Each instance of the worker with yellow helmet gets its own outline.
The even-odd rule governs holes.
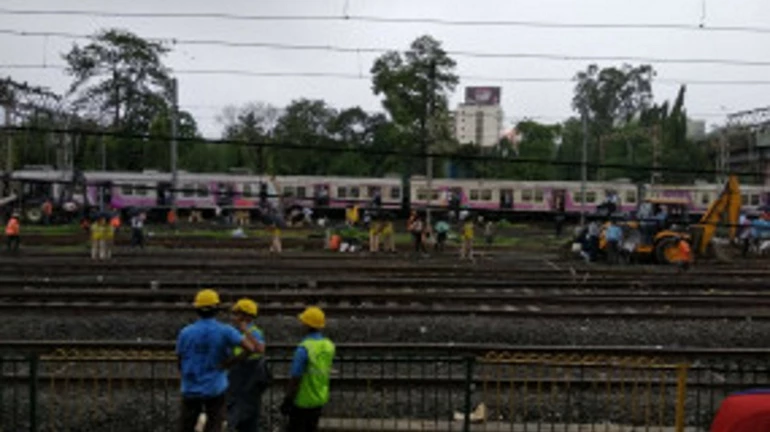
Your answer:
[[[281,409],[282,414],[289,417],[287,432],[304,432],[317,431],[322,409],[327,403],[329,399],[330,378],[332,365],[335,352],[335,346],[332,341],[322,335],[321,331],[326,325],[324,312],[318,307],[310,306],[298,317],[304,328],[306,335],[295,351],[290,373],[291,377]]]
[[[230,357],[234,348],[238,346],[250,352],[264,352],[264,345],[255,339],[248,330],[248,325],[244,322],[239,323],[240,332],[230,325],[221,323],[215,319],[220,307],[220,299],[217,291],[206,289],[197,293],[193,305],[199,316],[198,320],[182,329],[177,339],[176,350],[181,377],[182,409],[181,431],[186,432],[194,432],[200,413],[206,413],[206,432],[221,432],[225,405],[225,394],[228,387],[227,371],[221,366]]]
[[[236,432],[254,432],[258,431],[262,395],[267,388],[270,374],[262,352],[250,353],[239,346],[234,348],[233,357],[227,363],[232,364],[229,374],[230,385],[227,402],[228,420],[229,427]],[[232,321],[238,327],[245,325],[250,335],[264,346],[265,342],[263,331],[254,323],[258,312],[258,304],[252,300],[244,298],[237,301],[232,310]]]

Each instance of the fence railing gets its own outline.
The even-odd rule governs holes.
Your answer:
[[[323,430],[348,431],[586,431],[652,430],[659,431],[707,430],[720,402],[730,392],[765,385],[769,382],[768,356],[702,358],[696,361],[653,355],[613,355],[573,352],[494,352],[481,355],[391,355],[347,354],[343,351],[335,360],[330,404],[324,409]],[[28,354],[9,352],[0,355],[0,431],[163,431],[176,429],[179,413],[179,376],[173,351],[120,348],[80,348]],[[279,412],[290,362],[288,355],[269,358],[275,381],[262,397],[262,431],[280,430],[283,420]]]

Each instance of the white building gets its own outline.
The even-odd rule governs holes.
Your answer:
[[[499,141],[501,136],[503,124],[503,113],[502,108],[498,105],[480,105],[460,104],[454,114],[454,127],[456,139],[462,144],[472,143],[487,147],[496,145]]]

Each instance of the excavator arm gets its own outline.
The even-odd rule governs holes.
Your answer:
[[[739,182],[737,176],[731,174],[722,191],[715,201],[711,203],[709,207],[700,220],[694,227],[700,234],[693,237],[695,250],[700,254],[705,253],[709,244],[713,238],[718,224],[723,214],[727,214],[727,221],[730,225],[729,232],[730,241],[734,239],[736,235],[737,227],[741,206],[741,199]]]

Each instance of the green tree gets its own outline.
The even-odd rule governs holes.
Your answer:
[[[86,117],[97,121],[103,125],[109,125],[112,132],[146,136],[157,116],[168,110],[171,103],[171,75],[161,60],[168,50],[163,44],[145,40],[130,32],[114,29],[98,32],[86,46],[75,45],[63,57],[67,64],[66,72],[74,78],[68,92],[74,97],[73,106]],[[111,145],[112,149],[111,156],[119,161],[123,169],[140,169],[144,168],[145,144],[140,139],[116,139]]]
[[[556,154],[556,142],[561,133],[561,129],[560,125],[545,125],[532,121],[525,121],[519,123],[516,127],[522,137],[518,147],[518,157],[526,160],[551,161],[555,160]],[[514,178],[525,180],[549,180],[554,178],[556,171],[553,165],[549,164],[526,162],[515,164]]]
[[[257,173],[267,173],[267,160],[271,155],[272,150],[266,146],[260,145],[271,141],[275,126],[280,115],[280,109],[261,102],[247,104],[241,107],[226,107],[219,119],[225,126],[222,138],[242,142],[242,144],[222,146],[219,152],[219,156],[224,159],[228,167],[246,167]]]
[[[374,94],[383,96],[382,104],[405,137],[401,142],[427,145],[430,140],[432,145],[451,136],[450,126],[447,117],[449,97],[460,80],[455,73],[456,62],[447,55],[440,42],[425,34],[413,41],[409,49],[403,53],[389,51],[378,58],[371,69]],[[415,151],[419,148],[411,147],[405,150]]]

